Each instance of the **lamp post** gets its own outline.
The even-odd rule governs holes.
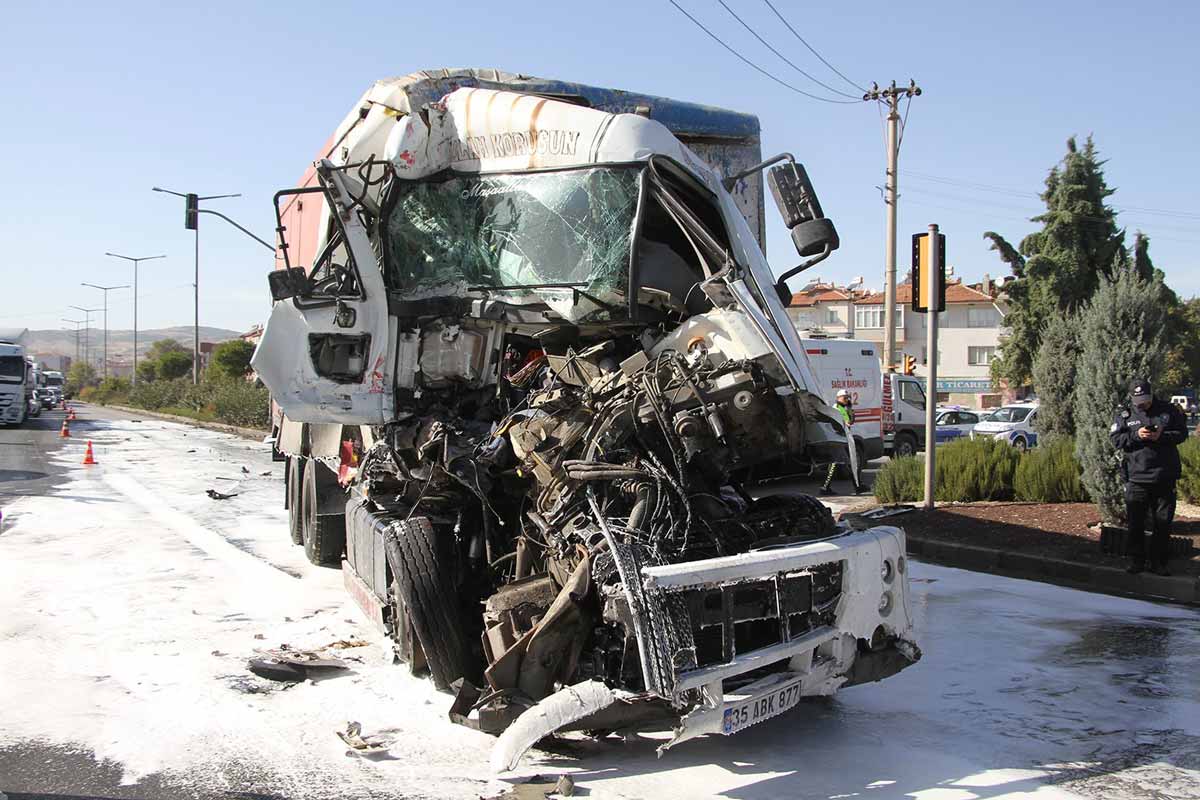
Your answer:
[[[133,300],[134,298],[133,313],[133,370],[131,376],[131,385],[136,385],[137,381],[138,337],[138,265],[142,261],[165,258],[165,255],[135,258],[120,254],[109,252],[105,252],[106,256],[119,258],[133,263],[134,269]]]
[[[84,345],[84,361],[90,365],[90,314],[100,311],[102,309],[89,309],[73,305],[69,307],[85,312]]]
[[[198,227],[199,201],[239,197],[241,193],[205,196],[200,196],[195,193],[182,193],[154,186],[152,191],[174,195],[185,199],[185,228],[194,231],[194,337],[193,360],[193,384],[198,383],[200,359],[199,336],[198,328],[199,312],[198,277],[199,273],[199,242]]]
[[[75,361],[79,361],[80,346],[79,325],[84,323],[84,320],[75,320],[64,318],[60,318],[64,321],[75,324]]]
[[[111,286],[102,286],[85,282],[82,282],[81,285],[102,290],[104,294],[104,302],[103,306],[104,320],[103,359],[103,377],[108,378],[107,369],[108,365],[107,346],[108,329],[107,322],[107,292],[111,290],[129,288],[129,285]]]

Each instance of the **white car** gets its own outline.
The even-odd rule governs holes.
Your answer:
[[[990,437],[1005,441],[1022,451],[1037,445],[1038,435],[1034,428],[1038,412],[1039,404],[1034,402],[1005,405],[994,411],[989,420],[979,422],[971,432],[971,438]]]

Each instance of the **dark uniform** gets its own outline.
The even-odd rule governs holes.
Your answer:
[[[1123,454],[1121,474],[1124,481],[1129,536],[1127,552],[1131,562],[1130,571],[1137,572],[1144,568],[1146,560],[1144,534],[1147,513],[1152,515],[1153,533],[1149,560],[1157,573],[1165,574],[1169,551],[1170,528],[1176,505],[1175,484],[1181,473],[1181,462],[1177,447],[1188,437],[1186,420],[1177,407],[1151,395],[1148,381],[1135,381],[1130,391],[1135,402],[1119,410],[1110,431],[1110,438],[1115,448]],[[1138,433],[1143,428],[1160,432],[1157,440],[1141,439]],[[1149,397],[1149,406],[1144,406],[1144,397]]]

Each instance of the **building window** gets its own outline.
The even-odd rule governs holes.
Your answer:
[[[921,365],[928,365],[928,346],[922,346],[921,353]],[[940,348],[937,352],[939,364],[944,362],[942,350],[941,352]]]
[[[991,364],[995,357],[995,346],[968,346],[968,364],[976,366],[986,366]]]
[[[840,321],[838,313],[836,309],[831,308],[827,310],[826,319],[826,324],[840,324]]]
[[[982,328],[995,327],[997,322],[995,309],[990,307],[970,307],[968,310],[968,327],[975,328]]]
[[[855,306],[855,328],[878,329],[883,328],[884,314],[882,305]],[[901,330],[904,326],[904,306],[897,304],[896,309],[896,328]]]

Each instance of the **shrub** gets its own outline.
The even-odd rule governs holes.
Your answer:
[[[119,377],[110,377],[102,380],[99,384],[90,394],[91,400],[103,404],[117,404],[127,402],[130,391],[130,383],[128,379]]]
[[[230,424],[248,427],[270,428],[270,397],[267,389],[242,380],[233,380],[213,384],[212,401],[218,419]]]
[[[974,439],[960,439],[939,447],[936,458],[936,488],[935,499],[940,502],[965,502],[1012,499],[1014,475],[1022,454],[1008,444],[988,438]],[[913,457],[895,459],[881,469],[876,479],[874,492],[877,499],[884,503],[918,501],[924,498],[924,462]]]
[[[1178,448],[1182,463],[1182,476],[1178,483],[1178,492],[1187,502],[1192,503],[1200,502],[1200,438],[1191,436]]]
[[[1013,498],[1013,478],[1022,454],[1007,443],[990,438],[971,439],[961,438],[940,447],[937,454],[937,500],[965,502],[984,500],[1006,500]]]
[[[880,469],[873,486],[874,496],[882,503],[914,502],[923,499],[924,463],[913,456],[907,456],[892,459]]]
[[[1043,502],[1087,502],[1089,497],[1081,482],[1081,468],[1074,454],[1074,441],[1070,437],[1056,436],[1041,440],[1039,447],[1029,452],[1021,458],[1015,472],[1014,481],[1014,493],[1017,500]]]

